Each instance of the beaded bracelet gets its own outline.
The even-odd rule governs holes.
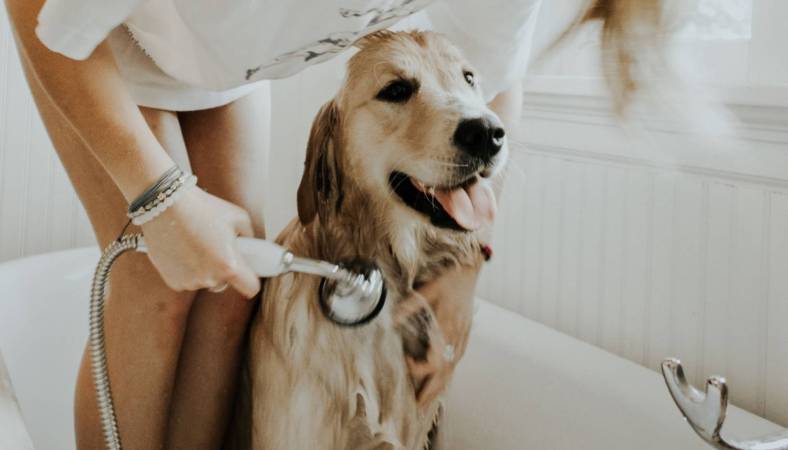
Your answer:
[[[173,204],[183,192],[196,185],[197,179],[194,175],[188,174],[184,174],[178,167],[173,167],[163,174],[156,183],[155,183],[131,203],[128,210],[127,215],[131,220],[134,225],[141,225],[150,221],[159,215]]]
[[[154,200],[157,195],[161,192],[162,188],[172,184],[177,179],[181,177],[183,173],[176,164],[162,174],[156,182],[149,187],[141,194],[137,198],[131,202],[128,208],[128,214],[131,218],[132,214],[142,208],[147,204]]]

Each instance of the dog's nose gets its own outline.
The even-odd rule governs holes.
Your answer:
[[[484,117],[482,118],[464,119],[459,124],[454,134],[453,139],[455,145],[462,150],[472,155],[484,158],[490,158],[496,155],[502,148],[505,132],[497,118],[493,117]]]

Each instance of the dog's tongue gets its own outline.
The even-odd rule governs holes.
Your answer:
[[[459,225],[467,230],[475,230],[492,223],[496,212],[496,199],[489,183],[485,183],[480,180],[477,180],[470,185],[452,190],[435,190],[435,197],[445,210]]]

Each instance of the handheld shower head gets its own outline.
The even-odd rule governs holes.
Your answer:
[[[342,265],[337,265],[324,261],[296,256],[286,248],[267,240],[243,237],[238,237],[237,242],[240,253],[259,277],[270,278],[290,272],[312,274],[322,277],[319,289],[319,301],[323,314],[335,324],[343,326],[357,326],[368,322],[377,316],[385,305],[386,291],[382,275],[377,267],[370,263],[356,261]],[[142,252],[148,252],[143,239],[139,237],[136,250]]]
[[[356,261],[339,265],[313,259],[296,256],[286,248],[265,240],[240,237],[238,241],[239,250],[256,273],[262,277],[271,277],[290,272],[308,273],[322,277],[318,293],[319,303],[326,318],[340,326],[357,326],[368,322],[377,316],[385,305],[386,291],[382,275],[379,269],[372,263]]]
[[[338,273],[343,277],[341,279],[324,277],[320,282],[318,297],[322,312],[326,317],[337,325],[348,326],[357,326],[365,324],[376,317],[383,308],[386,297],[386,291],[381,272],[373,265],[369,263],[356,262],[340,266]]]

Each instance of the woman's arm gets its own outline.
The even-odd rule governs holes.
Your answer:
[[[101,43],[85,61],[76,61],[49,50],[40,42],[35,33],[38,12],[43,4],[42,0],[6,0],[6,4],[15,33],[20,55],[26,61],[46,93],[90,149],[115,182],[127,200],[131,200],[151,184],[166,170],[173,165],[173,161],[159,144],[130,95],[119,72],[107,43]]]
[[[35,34],[36,17],[42,5],[43,0],[5,0],[14,29],[20,55],[32,71],[31,75],[111,177],[127,201],[133,200],[174,164],[147,124],[119,72],[107,43],[102,43],[83,61],[71,60],[46,48]],[[150,259],[168,286],[176,290],[194,290],[230,284],[245,296],[252,297],[260,290],[260,281],[238,252],[234,241],[238,235],[251,236],[253,232],[249,214],[240,208],[199,189],[190,189],[171,207],[143,226]]]
[[[488,105],[502,120],[510,143],[512,138],[518,136],[520,118],[522,113],[523,93],[522,85],[517,83],[512,87],[496,95]]]

